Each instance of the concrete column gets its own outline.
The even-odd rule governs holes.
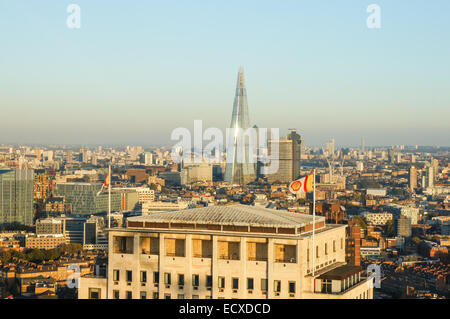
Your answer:
[[[192,236],[191,234],[187,234],[185,240],[185,261],[186,259],[185,268],[185,287],[184,285],[185,298],[192,298],[192,294],[194,294],[194,292],[192,282],[192,259],[193,254],[192,247]]]
[[[212,249],[211,268],[212,284],[212,288],[211,295],[213,299],[217,298],[218,288],[218,275],[217,271],[218,255],[218,240],[217,236],[212,235],[211,237],[212,243]]]
[[[274,249],[274,245],[273,240],[272,238],[268,238],[268,250],[267,271],[267,275],[266,273],[267,281],[267,295],[266,295],[268,299],[272,299],[274,297],[273,288],[273,279],[274,281],[273,274],[273,266],[275,262]]]
[[[241,278],[239,284],[239,288],[240,294],[239,298],[244,299],[248,297],[247,294],[247,263],[248,258],[247,249],[247,238],[245,237],[241,237],[240,248],[240,261],[242,265],[242,273]]]
[[[164,279],[164,274],[165,264],[164,266],[166,252],[165,251],[165,236],[163,233],[159,233],[159,257],[158,262],[159,282],[158,289],[159,299],[163,299],[164,297],[165,288]]]

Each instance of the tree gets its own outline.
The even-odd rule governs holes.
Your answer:
[[[357,221],[362,229],[367,229],[367,223],[364,217],[360,216],[357,216],[352,219],[356,221]]]

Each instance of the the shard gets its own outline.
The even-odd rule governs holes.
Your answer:
[[[251,143],[244,135],[244,133],[250,126],[248,111],[247,96],[245,85],[243,68],[239,68],[235,97],[233,108],[232,118],[230,126],[230,133],[228,137],[231,140],[227,143],[231,146],[227,150],[227,162],[225,174],[225,181],[234,184],[245,185],[256,180],[256,165],[252,159],[253,153],[248,151]]]

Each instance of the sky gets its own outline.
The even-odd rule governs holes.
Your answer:
[[[269,128],[279,128],[282,135],[290,128],[296,128],[308,145],[322,145],[334,136],[336,146],[358,146],[364,135],[366,146],[395,145],[450,145],[450,1],[446,0],[368,0],[313,0],[309,1],[291,0],[176,0],[157,1],[55,0],[30,1],[24,0],[0,0],[0,143],[75,144],[119,144],[142,145],[175,144],[170,139],[171,132],[178,127],[192,129],[194,120],[203,120],[203,127],[226,128],[230,123],[238,68],[244,67],[251,124]],[[67,5],[77,3],[81,10],[81,28],[67,28]],[[373,3],[380,6],[381,29],[367,28],[367,6]]]

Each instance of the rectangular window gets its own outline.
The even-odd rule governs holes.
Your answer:
[[[141,271],[140,275],[141,273],[141,275],[140,279],[142,283],[146,283],[147,281],[147,272],[145,271]]]
[[[237,278],[232,278],[232,289],[239,289],[239,279]]]
[[[128,270],[127,269],[126,274],[127,282],[131,282],[132,280],[132,271]]]
[[[183,286],[184,284],[184,274],[179,274],[178,277],[178,284],[179,286]]]
[[[96,288],[89,288],[89,299],[100,299],[100,289]]]
[[[118,270],[113,270],[113,281],[119,281],[120,279],[120,271]]]
[[[289,283],[289,293],[294,294],[295,294],[296,289],[296,285],[295,282],[291,281]]]
[[[132,292],[131,291],[127,291],[126,294],[127,299],[132,299]]]
[[[329,280],[325,279],[323,280],[322,281],[322,291],[320,292],[325,293],[331,293],[332,291],[332,280]]]
[[[169,273],[165,273],[164,276],[164,282],[166,285],[170,285],[171,283],[171,274]]]
[[[113,293],[113,298],[115,299],[119,299],[120,294],[119,290],[114,290]]]
[[[177,298],[180,299],[185,299],[184,296],[184,294],[178,294]]]
[[[164,298],[167,299],[171,299],[171,294],[165,294]]]
[[[159,272],[154,272],[153,281],[155,284],[159,283]]]
[[[281,290],[281,281],[277,280],[275,280],[274,283],[274,292],[280,292]]]
[[[336,242],[337,241],[333,240],[333,252],[336,252]]]
[[[134,238],[132,237],[118,236],[114,236],[114,252],[117,253],[128,254],[132,254],[133,252],[133,244]]]
[[[328,245],[329,244],[325,243],[325,250],[324,248],[325,252],[325,255],[328,255]]]
[[[153,292],[153,299],[159,299],[159,295],[158,292]]]
[[[307,256],[307,262],[311,261],[310,260],[310,250],[308,247],[307,252],[306,256],[307,254],[306,258]]]
[[[218,280],[218,287],[223,289],[224,287],[225,289],[225,277],[219,277]]]
[[[252,290],[254,289],[254,279],[252,278],[247,278],[247,289]]]
[[[195,274],[193,274],[192,277],[192,284],[194,287],[198,287],[199,285],[199,275]]]
[[[140,294],[140,299],[147,299],[147,293],[145,291],[141,291]]]
[[[261,290],[266,291],[267,291],[268,286],[267,279],[261,279]]]
[[[206,277],[206,287],[212,287],[212,276],[208,275]]]
[[[316,258],[319,258],[319,246],[316,246]]]

